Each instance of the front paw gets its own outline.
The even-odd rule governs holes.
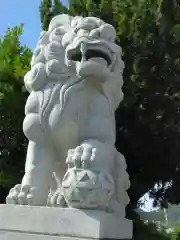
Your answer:
[[[7,197],[6,198],[6,203],[9,204],[23,205],[40,206],[46,205],[46,201],[47,201],[43,196],[43,195],[36,187],[32,187],[28,185],[27,185],[17,184],[19,185],[15,185],[10,191]]]
[[[94,148],[91,146],[86,144],[82,144],[84,145],[79,146],[74,149],[72,149],[68,151],[68,155],[66,161],[66,162],[70,168],[74,167],[78,168],[89,169],[91,167],[91,163],[95,160],[96,154],[96,148]]]
[[[67,203],[66,202],[63,194],[61,189],[58,189],[55,193],[51,194],[49,194],[48,201],[48,206],[55,207],[60,207],[64,208],[67,207]]]

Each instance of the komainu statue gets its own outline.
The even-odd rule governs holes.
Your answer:
[[[25,118],[23,124],[23,130],[29,141],[25,167],[25,173],[21,183],[12,188],[7,198],[7,203],[12,204],[61,207],[70,207],[82,209],[96,209],[111,212],[118,212],[124,216],[125,208],[129,201],[126,191],[130,186],[129,179],[126,169],[126,163],[124,157],[115,149],[115,120],[114,113],[123,98],[122,88],[123,82],[122,77],[124,66],[121,56],[121,48],[115,44],[116,32],[112,26],[95,17],[73,17],[63,14],[55,17],[51,20],[48,31],[42,32],[32,57],[31,70],[24,76],[25,85],[30,94],[25,107]]]

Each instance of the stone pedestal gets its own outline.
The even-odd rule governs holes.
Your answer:
[[[104,212],[92,210],[65,209],[61,208],[36,207],[26,206],[3,205],[0,205],[0,240],[58,240],[62,240],[90,239],[119,239],[128,240],[132,238],[132,222],[126,219],[123,219],[117,215],[113,214],[109,214]]]

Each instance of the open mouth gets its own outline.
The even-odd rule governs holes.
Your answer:
[[[84,56],[87,61],[90,59],[95,58],[102,58],[106,61],[108,65],[111,65],[111,60],[110,56],[106,53],[102,51],[95,49],[89,49],[85,52]],[[83,57],[81,51],[77,51],[75,52],[71,52],[71,54],[69,54],[68,59],[74,61],[81,62],[81,61]]]

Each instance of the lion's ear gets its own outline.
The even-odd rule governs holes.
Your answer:
[[[58,15],[52,18],[52,19],[49,25],[49,31],[51,31],[60,26],[64,26],[67,30],[70,28],[71,22],[73,18],[73,17],[70,16],[66,14],[62,14]]]
[[[47,75],[45,67],[46,66],[42,63],[40,62],[33,66],[29,72],[28,71],[24,77],[24,82],[26,89],[30,92],[34,90],[35,91],[39,90],[40,89],[46,84],[47,80]]]
[[[113,66],[112,67],[112,72],[117,73],[121,73],[122,75],[125,67],[125,65],[122,59],[120,54],[119,53],[116,57],[116,61],[115,59]]]

